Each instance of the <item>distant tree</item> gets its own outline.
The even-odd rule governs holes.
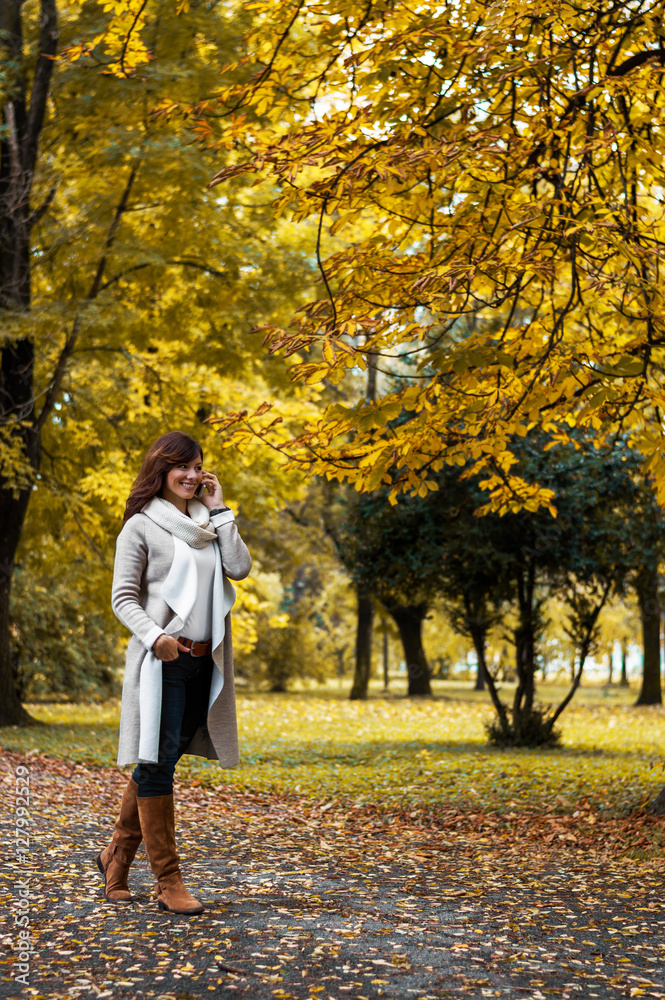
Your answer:
[[[643,653],[643,663],[641,687],[637,701],[638,705],[662,704],[661,677],[661,612],[659,566],[665,543],[665,528],[662,511],[653,501],[652,491],[648,483],[643,481],[637,491],[631,512],[630,533],[637,565],[633,577],[634,590],[637,596],[640,615]]]
[[[404,496],[394,507],[389,504],[387,490],[380,490],[350,499],[338,531],[339,543],[347,566],[358,589],[368,595],[374,595],[393,619],[398,628],[407,667],[409,696],[431,695],[430,670],[423,644],[423,623],[439,588],[442,555],[441,542],[444,527],[439,520],[428,517],[432,507],[423,498]]]
[[[573,444],[553,446],[543,434],[531,434],[513,445],[519,460],[516,470],[527,476],[534,475],[544,487],[554,490],[557,515],[555,519],[542,509],[531,513],[527,509],[504,516],[498,542],[514,596],[518,621],[514,634],[517,681],[508,732],[501,717],[491,735],[499,742],[550,742],[556,739],[554,726],[580,684],[585,662],[595,647],[600,614],[611,593],[621,594],[641,565],[644,548],[651,536],[632,515],[638,502],[645,505],[662,524],[662,517],[653,492],[640,474],[642,458],[619,441],[614,448],[596,448],[578,432]],[[577,661],[571,687],[561,704],[546,713],[534,703],[538,640],[546,594],[558,594],[567,607],[567,633],[577,652]]]
[[[454,631],[472,641],[477,661],[476,691],[488,686],[496,710],[500,715],[502,708],[494,681],[486,662],[487,637],[491,629],[502,621],[506,604],[510,597],[504,556],[496,533],[501,530],[501,522],[494,516],[477,517],[477,512],[486,499],[475,480],[460,477],[459,470],[446,469],[436,476],[438,491],[430,495],[425,506],[429,516],[440,527],[439,538],[441,562],[437,579],[437,590]]]
[[[603,611],[600,622],[599,645],[606,651],[608,658],[608,667],[610,655],[618,646],[620,650],[620,674],[618,682],[620,686],[628,686],[627,665],[628,645],[639,641],[639,611],[634,590],[632,586],[625,598],[612,598]],[[608,683],[612,683],[611,673],[608,669]]]
[[[350,693],[350,700],[362,700],[367,697],[369,681],[371,674],[372,647],[373,629],[375,612],[372,595],[367,592],[361,584],[356,584],[356,625],[354,671],[353,681]]]
[[[367,698],[371,669],[375,611],[373,594],[367,587],[354,573],[353,567],[355,558],[353,541],[346,532],[340,528],[348,502],[348,491],[336,489],[335,484],[321,480],[322,491],[321,518],[322,529],[330,541],[337,558],[353,581],[355,598],[355,624],[353,677],[349,700],[363,700]]]

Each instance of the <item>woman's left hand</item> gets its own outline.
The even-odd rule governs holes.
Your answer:
[[[224,506],[222,488],[216,476],[212,472],[203,471],[202,476],[202,482],[206,489],[200,498],[201,502],[209,509]]]

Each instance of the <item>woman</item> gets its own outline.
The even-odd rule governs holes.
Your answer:
[[[137,764],[126,787],[111,843],[96,859],[105,881],[105,896],[114,903],[133,902],[127,883],[128,871],[142,838],[156,882],[159,907],[170,912],[194,914],[203,912],[203,906],[183,886],[175,843],[173,781],[176,763],[184,753],[215,759],[225,768],[239,763],[230,618],[235,593],[228,579],[241,580],[250,572],[251,557],[237,530],[232,511],[223,504],[222,489],[215,475],[203,469],[202,449],[194,439],[180,432],[166,433],[148,450],[127,502],[123,525],[117,540],[112,599],[114,613],[133,634],[128,645],[121,711],[118,765]]]

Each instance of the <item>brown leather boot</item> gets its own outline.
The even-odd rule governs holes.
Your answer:
[[[96,860],[100,872],[105,880],[105,895],[112,903],[128,903],[134,901],[127,884],[128,871],[142,839],[137,802],[137,784],[130,778],[123,795],[121,806],[110,845],[100,853]]]
[[[184,914],[201,914],[204,910],[203,905],[187,891],[182,881],[176,846],[173,794],[153,797],[141,797],[137,799],[141,826],[150,865],[158,884],[156,891],[160,908],[170,912]]]

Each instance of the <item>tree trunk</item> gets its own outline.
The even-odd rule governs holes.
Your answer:
[[[383,667],[384,689],[387,691],[389,687],[389,662],[388,637],[387,624],[383,631]]]
[[[9,66],[9,86],[2,99],[2,130],[0,134],[0,315],[21,316],[29,312],[31,301],[31,197],[39,139],[42,131],[58,39],[56,0],[41,0],[39,53],[28,101],[21,13],[23,0],[4,0],[0,5],[0,56],[5,66]],[[20,476],[0,481],[0,725],[20,724],[32,721],[20,703],[11,656],[9,627],[11,584],[16,553],[31,493],[31,485],[40,463],[40,432],[35,417],[34,380],[34,344],[26,337],[3,345],[0,366],[0,425],[10,428],[11,439],[18,444],[24,460]]]
[[[660,628],[660,610],[658,589],[658,569],[655,562],[643,569],[638,578],[636,586],[641,618],[643,649],[643,669],[641,690],[636,705],[662,704],[661,683]]]
[[[629,683],[627,675],[627,643],[622,640],[621,647],[621,671],[619,683],[621,687],[628,687]]]
[[[485,691],[485,676],[487,673],[487,661],[485,658],[485,635],[484,630],[474,629],[472,636],[473,642],[473,647],[476,652],[476,658],[478,665],[476,668],[476,682],[473,687],[474,691]]]
[[[613,650],[608,651],[608,680],[607,682],[608,686],[612,686],[613,682],[613,678],[614,658]]]
[[[427,696],[432,694],[430,682],[430,672],[422,642],[422,624],[427,612],[427,606],[423,604],[413,606],[395,606],[388,608],[398,627],[407,665],[408,679],[408,696]]]
[[[485,673],[487,669],[487,665],[482,664],[478,655],[478,651],[476,648],[476,657],[478,664],[476,668],[476,682],[473,686],[473,691],[485,691]],[[483,661],[485,658],[485,651],[483,648]]]
[[[371,670],[372,638],[373,630],[374,608],[372,599],[363,589],[357,587],[357,622],[355,672],[350,696],[350,700],[363,700],[367,698],[368,686]]]
[[[547,730],[550,735],[553,731],[554,724],[572,699],[580,684],[584,666],[592,645],[592,639],[599,616],[609,596],[612,585],[611,577],[605,584],[600,599],[595,605],[588,609],[583,621],[584,628],[579,647],[579,665],[571,686],[567,694],[554,712],[550,714],[547,724]]]
[[[489,671],[486,661],[487,614],[485,609],[474,608],[468,594],[464,594],[464,605],[468,632],[471,636],[477,656],[478,666],[483,675],[483,688],[487,687],[503,733],[507,739],[510,734],[510,726],[506,710],[500,698],[495,681]],[[504,647],[501,654],[502,660],[506,652]]]
[[[10,609],[11,587],[15,556],[28,503],[29,491],[22,491],[15,499],[8,489],[0,489],[0,725],[13,725],[34,722],[20,702],[17,690],[17,679],[11,657],[10,630]]]
[[[532,708],[535,690],[534,669],[535,646],[532,622],[524,619],[514,633],[514,637],[516,656],[517,687],[515,692],[514,711],[518,713],[523,709],[528,711]]]
[[[656,798],[650,806],[649,810],[652,814],[661,815],[665,815],[665,787],[663,787]]]
[[[519,729],[518,721],[523,713],[527,714],[532,711],[535,687],[534,675],[535,671],[535,652],[534,611],[533,607],[535,572],[532,562],[528,563],[525,575],[519,574],[517,580],[517,591],[519,611],[519,623],[514,633],[517,681],[513,704],[513,726],[515,730]]]

